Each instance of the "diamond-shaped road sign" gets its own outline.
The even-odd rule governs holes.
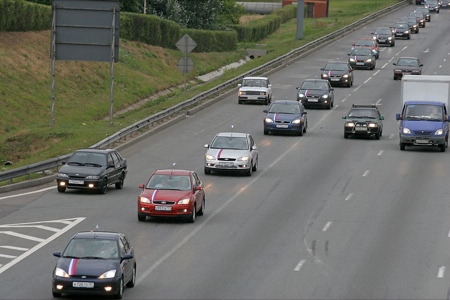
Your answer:
[[[195,41],[187,34],[185,34],[176,44],[177,48],[182,52],[185,54],[190,53],[197,45]]]

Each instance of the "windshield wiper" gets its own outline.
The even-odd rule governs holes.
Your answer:
[[[102,165],[95,163],[87,163],[84,165],[90,165],[96,167],[102,167]]]
[[[69,162],[66,164],[73,165],[77,165],[82,166],[85,164],[78,162]]]

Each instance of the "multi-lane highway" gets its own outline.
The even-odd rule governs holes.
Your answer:
[[[335,89],[335,104],[332,110],[308,109],[308,132],[303,136],[263,135],[263,105],[238,105],[235,94],[120,152],[129,162],[128,177],[122,190],[110,189],[106,195],[88,194],[77,191],[58,193],[54,184],[0,195],[0,299],[51,299],[51,274],[56,262],[53,252],[62,250],[71,236],[78,231],[99,229],[124,232],[129,236],[137,255],[137,286],[125,290],[124,299],[448,299],[450,283],[450,190],[449,180],[450,149],[441,154],[437,148],[411,148],[401,152],[398,143],[398,125],[394,115],[401,110],[400,81],[393,81],[393,63],[401,56],[416,56],[423,62],[423,74],[450,74],[450,38],[448,34],[450,10],[442,10],[410,40],[397,40],[394,48],[383,47],[375,70],[356,70],[354,87]],[[177,168],[196,170],[205,184],[207,211],[192,224],[171,220],[151,220],[137,222],[136,203],[140,190],[137,186],[145,181],[154,169],[171,167],[174,162]],[[271,75],[275,99],[295,99],[296,88],[305,78],[319,78],[320,70],[328,60],[348,59],[347,53],[356,38],[370,34],[377,26],[388,26],[415,9],[410,5],[381,18]],[[218,132],[230,130],[232,124],[236,131],[252,133],[259,150],[259,169],[251,176],[203,175],[204,146]],[[376,103],[385,118],[382,139],[344,139],[342,118],[353,103],[367,104]]]

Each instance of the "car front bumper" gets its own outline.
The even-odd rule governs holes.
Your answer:
[[[139,214],[151,217],[188,217],[192,214],[193,208],[190,204],[186,204],[180,205],[181,204],[169,205],[158,205],[146,203],[138,203],[138,212]]]
[[[98,180],[73,179],[67,178],[58,178],[56,179],[57,183],[57,186],[63,186],[69,189],[77,189],[96,190],[102,188],[104,179],[103,178]]]
[[[97,279],[66,278],[61,277],[53,278],[52,287],[52,292],[57,293],[79,295],[113,295],[119,292],[120,283],[118,278],[106,279],[101,280]],[[73,282],[94,282],[93,288],[87,288],[73,287]],[[109,291],[105,291],[109,287],[112,289]],[[62,288],[57,288],[58,285]]]
[[[445,136],[419,136],[405,135],[401,134],[400,137],[400,143],[405,144],[411,146],[435,146],[442,145],[446,143],[445,138]]]
[[[329,98],[323,99],[325,98],[301,98],[297,100],[301,103],[302,103],[305,108],[308,107],[329,107],[332,100],[332,99],[328,97]],[[298,124],[291,124],[294,125],[300,125]]]
[[[265,123],[264,126],[264,131],[277,132],[300,132],[303,128],[302,129],[302,124],[291,124],[293,123],[285,124],[269,123]]]

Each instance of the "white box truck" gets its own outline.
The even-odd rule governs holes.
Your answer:
[[[402,77],[401,90],[403,108],[401,113],[396,114],[396,119],[400,121],[399,131],[400,141],[400,149],[404,151],[406,146],[437,146],[443,153],[448,146],[449,123],[447,111],[449,103],[450,89],[450,76],[438,75],[405,75]]]

